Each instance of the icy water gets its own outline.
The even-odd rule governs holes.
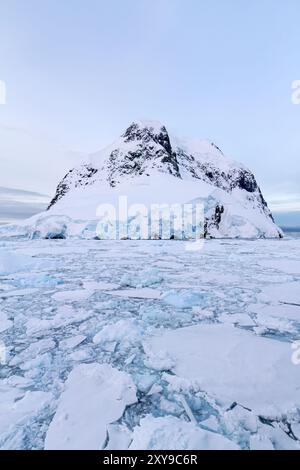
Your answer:
[[[184,241],[129,241],[43,240],[0,242],[0,449],[82,448],[177,448],[248,448],[300,449],[300,345],[296,341],[300,339],[300,239],[290,235],[282,240],[230,241],[207,241],[200,252],[186,251]]]
[[[285,238],[290,239],[299,239],[300,237],[300,228],[293,228],[289,227],[287,228],[283,227],[282,229],[284,233],[285,237]]]

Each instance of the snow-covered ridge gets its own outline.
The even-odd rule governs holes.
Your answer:
[[[170,135],[164,125],[155,121],[138,121],[132,123],[115,142],[101,151],[90,155],[81,165],[70,170],[58,185],[56,192],[48,208],[48,212],[39,218],[34,218],[29,224],[38,224],[35,232],[39,232],[39,226],[44,224],[48,215],[69,217],[74,221],[89,224],[97,219],[96,212],[99,204],[113,204],[116,208],[119,195],[127,195],[130,204],[174,203],[181,204],[199,201],[204,204],[205,213],[204,236],[218,238],[222,237],[237,238],[265,238],[282,237],[282,232],[275,224],[270,211],[253,174],[244,166],[225,156],[215,144],[207,140],[184,142]],[[64,234],[70,235],[70,230],[64,230]],[[95,235],[95,225],[91,224]],[[56,234],[63,237],[62,233]]]

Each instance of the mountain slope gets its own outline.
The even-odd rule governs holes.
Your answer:
[[[0,229],[0,237],[58,238],[79,237],[87,238],[106,237],[97,231],[97,227],[105,218],[98,207],[113,207],[113,213],[107,225],[113,226],[116,218],[118,231],[122,225],[126,226],[121,238],[192,238],[196,231],[206,237],[219,238],[282,238],[282,232],[275,224],[271,213],[253,174],[244,166],[225,156],[215,144],[206,140],[191,142],[184,142],[170,135],[165,127],[160,123],[151,121],[133,122],[114,143],[99,152],[92,154],[79,165],[68,172],[58,185],[56,192],[46,211],[15,225]],[[179,222],[176,231],[167,215],[161,215],[160,226],[153,229],[151,210],[154,204],[183,206],[188,203],[192,207],[191,218],[187,215],[188,229]],[[120,196],[126,196],[128,215],[125,224],[120,213]],[[195,222],[196,207],[201,206],[205,214]],[[146,221],[146,230],[142,233],[133,231]],[[135,207],[146,209],[148,215],[131,211]],[[162,226],[167,224],[170,230],[163,233]]]
[[[111,203],[117,205],[118,195],[127,195],[130,203],[184,203],[201,199],[205,204],[205,235],[215,237],[281,237],[282,233],[275,224],[271,213],[253,174],[244,166],[225,156],[215,144],[205,140],[189,143],[181,141],[169,135],[165,126],[157,122],[149,121],[133,122],[117,141],[100,152],[93,154],[77,168],[71,169],[59,184],[56,193],[49,206],[49,213],[65,215],[78,219],[95,219],[97,206],[101,203]]]

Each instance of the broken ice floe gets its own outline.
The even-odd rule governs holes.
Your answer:
[[[135,402],[136,398],[135,386],[128,375],[106,364],[101,365],[93,364],[79,365],[71,372],[65,384],[65,388],[60,398],[57,410],[47,432],[45,443],[45,449],[69,449],[95,450],[103,448],[107,435],[107,426],[121,417],[126,406]]]

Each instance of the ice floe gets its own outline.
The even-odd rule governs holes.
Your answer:
[[[151,349],[153,353],[159,354],[168,353],[173,359],[175,363],[174,370],[179,376],[189,379],[197,379],[201,385],[202,389],[217,397],[229,405],[233,402],[237,402],[259,414],[266,415],[284,413],[296,406],[300,407],[300,397],[299,393],[300,381],[299,371],[291,362],[291,348],[289,343],[280,342],[265,338],[256,337],[243,330],[226,325],[200,325],[168,331],[149,340],[147,344]]]
[[[205,430],[192,423],[184,421],[172,416],[154,418],[153,416],[147,416],[141,420],[140,425],[135,428],[133,434],[133,440],[130,446],[130,450],[145,449],[150,449],[155,450],[159,449],[188,450],[236,450],[240,448],[227,438],[218,434]]]
[[[45,449],[81,449],[85,450],[100,449],[104,447],[107,436],[108,425],[121,417],[126,406],[136,401],[136,393],[134,384],[128,375],[106,364],[83,364],[75,367],[69,375],[63,392],[60,398],[57,410],[47,432],[45,443]]]

